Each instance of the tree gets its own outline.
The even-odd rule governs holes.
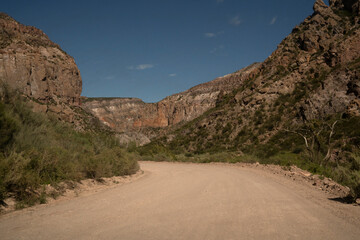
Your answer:
[[[331,157],[331,153],[333,148],[332,138],[335,133],[335,127],[339,120],[333,120],[330,124],[326,121],[321,119],[314,119],[316,120],[305,121],[303,125],[296,130],[284,129],[284,131],[291,133],[296,134],[304,139],[304,142],[309,159],[313,162],[317,163],[322,166],[326,167]]]

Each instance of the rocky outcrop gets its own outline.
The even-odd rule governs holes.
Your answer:
[[[201,84],[181,93],[170,96],[157,103],[144,103],[142,100],[134,98],[85,98],[83,102],[83,107],[88,110],[100,119],[105,124],[119,132],[136,132],[140,131],[145,132],[144,129],[151,128],[162,128],[172,126],[179,123],[189,121],[199,116],[209,109],[215,106],[219,94],[225,94],[230,92],[249,78],[254,77],[260,64],[256,63],[248,67],[236,72],[203,84]],[[154,136],[147,133],[149,137]]]
[[[59,102],[63,102],[76,105],[80,105],[80,96],[82,88],[82,83],[80,73],[73,58],[63,51],[58,45],[54,43],[40,30],[34,27],[22,25],[4,13],[0,13],[0,80],[9,86],[19,90],[26,95],[39,101],[47,103],[52,101]]]
[[[329,0],[329,1],[331,8],[335,9],[346,10],[350,12],[354,13],[358,15],[360,15],[360,2],[357,0]]]

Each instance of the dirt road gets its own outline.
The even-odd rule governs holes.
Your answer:
[[[132,239],[207,239],[360,239],[360,207],[328,200],[328,196],[307,186],[259,170],[226,165],[165,163],[142,162],[140,167],[146,172],[143,177],[133,182],[96,193],[48,205],[43,205],[5,215],[0,217],[0,239]]]

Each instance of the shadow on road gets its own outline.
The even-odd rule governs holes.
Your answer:
[[[349,196],[347,196],[345,197],[329,198],[328,198],[329,200],[339,202],[345,204],[354,204],[358,205],[354,202],[354,198]]]

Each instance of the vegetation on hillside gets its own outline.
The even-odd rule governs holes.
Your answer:
[[[54,116],[33,112],[24,98],[17,94],[5,91],[0,102],[0,203],[4,204],[3,200],[10,196],[15,197],[18,202],[18,207],[22,207],[32,205],[38,202],[44,202],[46,198],[40,187],[45,184],[51,184],[56,188],[58,183],[70,180],[77,181],[86,178],[99,179],[103,177],[110,177],[116,175],[126,175],[134,173],[138,170],[137,155],[120,147],[117,140],[111,134],[98,131],[91,131],[79,132],[74,130],[71,125],[61,122]]]
[[[247,114],[247,120],[241,111],[235,111],[236,105],[235,97],[236,93],[243,90],[243,88],[238,89],[231,93],[223,96],[218,101],[216,107],[209,110],[201,116],[177,129],[170,142],[166,137],[159,138],[138,150],[145,160],[165,161],[169,159],[173,161],[212,162],[220,161],[227,162],[258,162],[266,164],[295,165],[311,172],[329,177],[342,184],[350,187],[353,199],[360,196],[360,117],[339,113],[312,120],[303,119],[298,114],[296,103],[320,86],[318,82],[323,79],[323,74],[315,79],[321,79],[317,81],[311,79],[298,84],[293,93],[286,95],[280,95],[268,112],[260,108],[253,115]]]

